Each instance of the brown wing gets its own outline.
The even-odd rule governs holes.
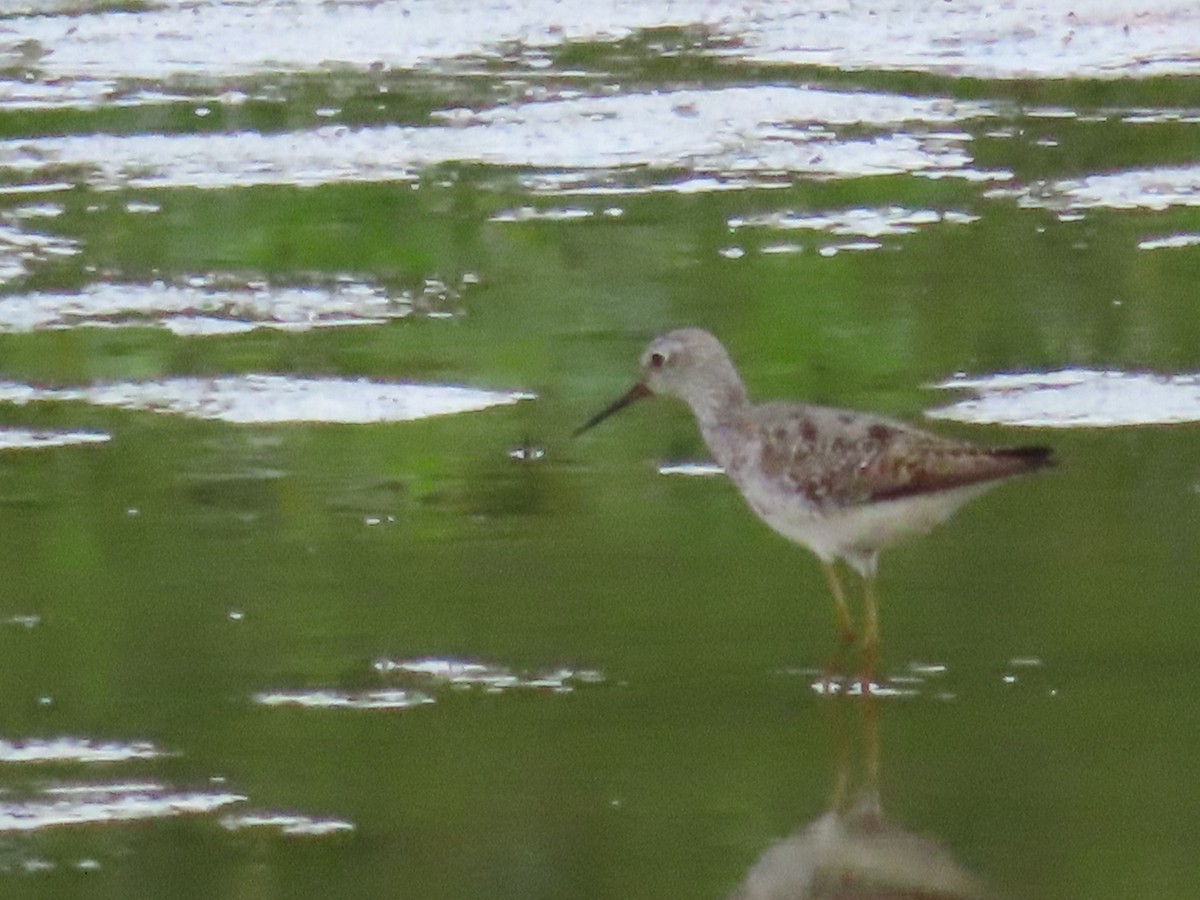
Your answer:
[[[871,478],[870,500],[896,499],[917,494],[936,492],[1020,475],[1055,463],[1049,447],[1029,446],[1006,448],[983,448],[966,445],[958,448],[936,449],[908,460],[902,453],[882,453],[874,467],[869,467],[867,471],[881,473]]]
[[[1015,476],[1053,464],[1052,450],[1044,447],[985,448],[935,435],[895,421],[854,412],[773,404],[762,411],[762,463],[764,471],[779,477],[814,503],[844,506],[935,492]]]

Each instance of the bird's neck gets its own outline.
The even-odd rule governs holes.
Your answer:
[[[740,426],[745,420],[749,406],[746,390],[739,377],[734,372],[731,377],[723,378],[718,384],[710,385],[686,398],[698,423],[701,432],[710,450],[722,465],[728,465],[727,452],[733,449],[734,435],[741,430]]]
[[[731,370],[719,378],[712,378],[695,384],[694,388],[684,397],[702,428],[712,425],[728,424],[743,415],[748,403],[746,390],[742,381],[735,371]]]

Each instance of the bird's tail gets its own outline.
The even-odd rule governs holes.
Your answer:
[[[999,448],[994,451],[994,455],[1023,461],[1028,471],[1057,465],[1058,461],[1050,447],[1042,446],[1021,446],[1008,448]]]

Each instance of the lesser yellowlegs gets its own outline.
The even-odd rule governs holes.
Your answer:
[[[1052,450],[1039,446],[989,448],[935,435],[897,421],[867,413],[792,403],[750,404],[741,378],[722,344],[706,331],[691,328],[673,331],[653,340],[641,356],[642,375],[632,389],[577,430],[576,436],[640,398],[659,393],[680,398],[690,406],[708,448],[758,516],[780,534],[813,551],[821,561],[834,600],[837,625],[847,644],[855,638],[852,619],[835,563],[840,558],[861,575],[865,584],[863,648],[872,659],[880,640],[874,583],[879,550],[926,531],[950,517],[959,507],[1001,481],[1053,464]]]

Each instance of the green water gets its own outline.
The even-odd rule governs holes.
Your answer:
[[[400,180],[221,187],[101,185],[68,167],[36,231],[78,241],[78,254],[41,260],[3,287],[5,300],[107,281],[136,284],[216,273],[286,285],[331,284],[340,276],[410,294],[431,277],[459,287],[444,311],[360,326],[193,337],[127,318],[0,334],[0,380],[44,387],[249,373],[456,385],[537,395],[516,405],[402,423],[239,424],[77,402],[0,403],[0,426],[105,432],[106,444],[0,452],[0,741],[150,742],[163,756],[122,762],[0,761],[0,894],[16,897],[670,898],[728,896],[769,848],[825,814],[843,776],[863,777],[844,754],[876,726],[882,814],[900,833],[924,836],[996,895],[1026,898],[1186,897],[1194,889],[1200,627],[1200,460],[1197,425],[1022,429],[937,422],[931,428],[986,443],[1051,443],[1062,462],[1056,471],[998,489],[933,534],[882,557],[883,669],[913,693],[872,703],[820,696],[812,683],[836,647],[830,604],[817,561],[759,523],[725,479],[659,475],[659,463],[707,458],[686,408],[667,399],[645,402],[574,441],[570,431],[631,385],[644,341],[677,325],[702,325],[726,342],[755,398],[804,398],[913,420],[955,398],[928,386],[951,375],[1084,367],[1186,374],[1200,369],[1200,246],[1139,251],[1143,238],[1200,232],[1195,196],[1164,209],[1095,207],[1077,219],[991,195],[988,181],[895,174],[821,180],[792,173],[740,190],[547,197],[524,186],[539,168],[447,160]],[[336,101],[340,125],[427,124],[430,111],[503,102],[513,77],[630,86],[801,85],[993,101],[996,115],[947,125],[970,135],[975,170],[1008,170],[1022,184],[1196,162],[1196,122],[1125,123],[1129,111],[1200,109],[1196,79],[1030,83],[659,59],[663,34],[609,45],[561,48],[549,76],[507,70],[396,75],[388,107],[373,104],[377,75],[352,71],[277,79],[282,97],[195,121],[191,102],[86,110],[0,110],[3,137],[310,128],[314,109]],[[427,658],[476,661],[530,678],[560,666],[586,673],[563,692],[523,685],[494,691],[415,682],[435,703],[385,710],[267,706],[255,698],[268,691],[364,693],[415,685],[376,663]],[[218,812],[23,828],[12,823],[63,786],[139,783],[246,797]],[[816,231],[730,230],[737,216],[890,207],[961,212],[979,219],[881,236],[879,249],[820,252],[845,238]],[[273,827],[225,828],[221,816],[251,812],[349,823],[328,835],[288,835]],[[589,219],[494,220],[520,206],[588,209]],[[650,167],[623,177],[668,185],[689,173]],[[1050,104],[1078,112],[1074,119],[1029,115]],[[1005,128],[1058,143],[987,136]],[[9,193],[0,208],[11,212],[31,197]],[[796,889],[778,896],[858,896]],[[798,252],[761,252],[784,239]]]

